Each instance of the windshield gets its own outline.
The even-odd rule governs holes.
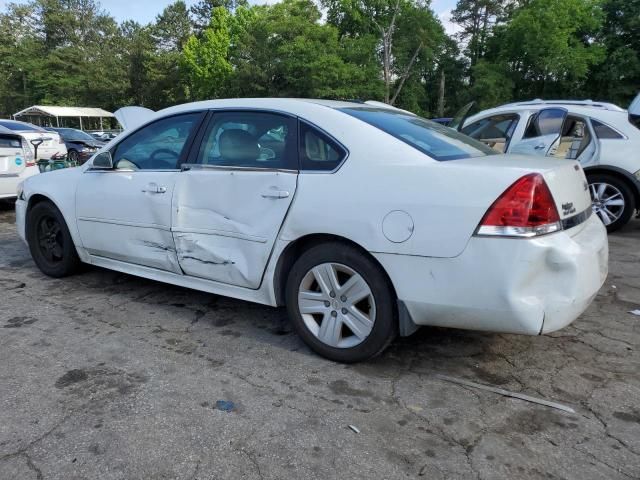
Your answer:
[[[473,139],[454,130],[423,118],[400,111],[382,108],[357,107],[341,108],[341,111],[361,120],[387,133],[408,144],[432,158],[439,161],[445,161],[492,155],[496,155],[496,151]]]
[[[61,135],[64,140],[71,141],[88,141],[95,142],[96,139],[90,135],[80,130],[72,129],[68,129],[58,129],[57,132]]]

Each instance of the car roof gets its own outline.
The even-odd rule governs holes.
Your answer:
[[[277,98],[246,98],[226,99],[208,100],[197,102],[183,104],[174,106],[158,111],[156,116],[163,116],[171,114],[195,110],[221,108],[252,108],[280,110],[295,112],[303,111],[307,108],[312,108],[318,106],[322,106],[333,109],[360,107],[372,106],[360,101],[333,100],[319,99],[291,98]],[[389,106],[388,108],[392,109],[395,107]]]
[[[508,113],[529,112],[536,112],[543,109],[556,107],[560,108],[564,108],[571,113],[597,119],[609,124],[613,124],[617,127],[624,126],[628,123],[628,115],[627,111],[611,104],[614,108],[605,108],[584,103],[565,101],[551,101],[537,102],[519,102],[502,105],[491,109],[484,110],[473,115],[466,119],[464,123],[468,125],[473,122],[491,115],[496,115]]]

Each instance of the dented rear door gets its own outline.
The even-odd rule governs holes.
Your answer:
[[[255,289],[259,287],[276,239],[293,199],[297,183],[297,122],[293,117],[269,112],[214,112],[202,136],[201,143],[177,178],[173,202],[172,230],[179,264],[184,274],[232,285]]]

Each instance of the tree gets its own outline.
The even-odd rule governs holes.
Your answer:
[[[231,14],[221,6],[213,9],[210,25],[202,32],[201,37],[191,36],[187,41],[184,47],[181,61],[190,83],[192,99],[216,98],[222,93],[226,82],[232,71],[232,67],[228,58],[231,39]]]

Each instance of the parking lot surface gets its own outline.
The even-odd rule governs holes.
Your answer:
[[[628,312],[640,307],[640,220],[610,236],[610,276],[592,306],[572,326],[548,336],[531,337],[424,328],[411,337],[397,340],[383,355],[370,362],[348,366],[329,362],[311,353],[290,330],[284,310],[260,306],[89,267],[79,275],[63,279],[48,279],[36,269],[24,244],[17,238],[13,208],[0,206],[0,479],[342,479],[346,478],[507,479],[521,478],[604,479],[640,478],[640,317]],[[574,414],[471,387],[443,381],[441,374],[557,402],[575,409]]]

